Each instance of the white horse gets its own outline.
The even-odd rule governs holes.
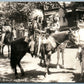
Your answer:
[[[80,28],[80,29],[74,32],[74,34],[75,44],[78,45],[78,49],[77,56],[79,58],[81,66],[81,78],[83,75],[84,63],[84,28]]]

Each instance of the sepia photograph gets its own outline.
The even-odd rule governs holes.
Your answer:
[[[16,2],[10,1],[12,2],[6,1],[1,1],[0,4],[0,83],[58,83],[63,82],[70,83],[84,83],[84,62],[83,58],[84,52],[84,6],[84,2],[80,2],[74,1],[76,2],[68,1],[54,1],[30,2],[26,1],[22,2],[20,1]]]

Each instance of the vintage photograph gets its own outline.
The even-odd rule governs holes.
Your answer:
[[[0,82],[3,83],[23,83],[43,83],[47,82],[45,83],[70,82],[77,83],[84,82],[84,58],[83,60],[84,52],[84,2],[62,2],[64,1],[55,2],[51,1],[53,2],[0,2]]]

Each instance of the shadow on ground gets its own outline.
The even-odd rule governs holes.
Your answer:
[[[84,74],[82,78],[80,73],[73,73],[74,77],[72,78],[74,82],[75,81],[77,83],[84,83]]]
[[[49,68],[57,68],[58,65],[56,64],[54,64],[50,63]],[[73,68],[66,68],[59,64],[59,66],[60,68],[70,70],[76,70]],[[47,67],[43,64],[39,64],[41,63],[37,64],[42,67]]]
[[[49,68],[56,68],[57,66],[57,64],[54,64],[50,63],[49,66]],[[46,67],[43,63],[41,64],[37,64],[42,67]]]
[[[0,53],[0,59],[2,58],[6,59],[4,58],[8,58],[8,56],[5,56]]]
[[[18,75],[19,77],[16,79],[15,80],[14,74],[9,74],[4,76],[8,79],[12,79],[8,81],[1,81],[4,82],[35,82],[39,80],[43,80],[39,77],[42,76],[43,76],[43,79],[45,77],[46,73],[42,71],[30,70],[31,71],[26,71],[24,76],[21,76],[20,72]]]
[[[25,71],[25,75],[23,76],[22,77],[20,73],[18,74],[19,78],[15,79],[14,73],[10,74],[4,75],[5,78],[0,78],[0,82],[7,82],[5,83],[12,82],[42,82],[43,78],[47,77],[46,76],[46,73],[42,71],[32,70],[29,71]],[[64,73],[66,74],[69,73],[73,74],[73,77],[71,77],[72,81],[75,81],[77,83],[84,83],[84,77],[81,78],[81,77],[80,73],[75,73],[71,71],[59,71],[55,72],[51,72],[51,74],[55,74]],[[53,80],[55,81],[51,80],[50,82],[54,83],[55,82],[56,83],[58,81]],[[42,78],[41,79],[41,77],[42,77]],[[5,81],[5,79],[6,79],[6,80]]]

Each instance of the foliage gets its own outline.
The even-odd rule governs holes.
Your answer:
[[[64,2],[63,1],[63,5],[61,5],[57,2],[3,2],[2,4],[2,8],[0,8],[0,10],[4,11],[5,15],[6,18],[10,18],[11,17],[13,19],[15,19],[15,17],[18,18],[22,17],[20,15],[24,16],[24,19],[25,17],[28,21],[29,16],[31,11],[36,8],[39,9],[43,10],[43,11],[55,9],[60,7],[64,8],[65,11],[65,9],[67,4]],[[82,3],[80,2],[70,2],[72,3],[68,6],[73,10],[80,4]],[[1,5],[1,1],[0,3]],[[18,17],[19,16],[21,17]]]
[[[33,2],[3,2],[7,5],[3,6],[2,10],[4,11],[5,15],[5,17],[12,17],[14,19],[15,18],[14,15],[16,16],[17,16],[17,14],[21,15],[22,13],[22,15],[27,17],[28,19],[29,14],[32,10],[32,9],[36,8],[35,3]],[[15,14],[16,14],[16,15],[15,15]]]

